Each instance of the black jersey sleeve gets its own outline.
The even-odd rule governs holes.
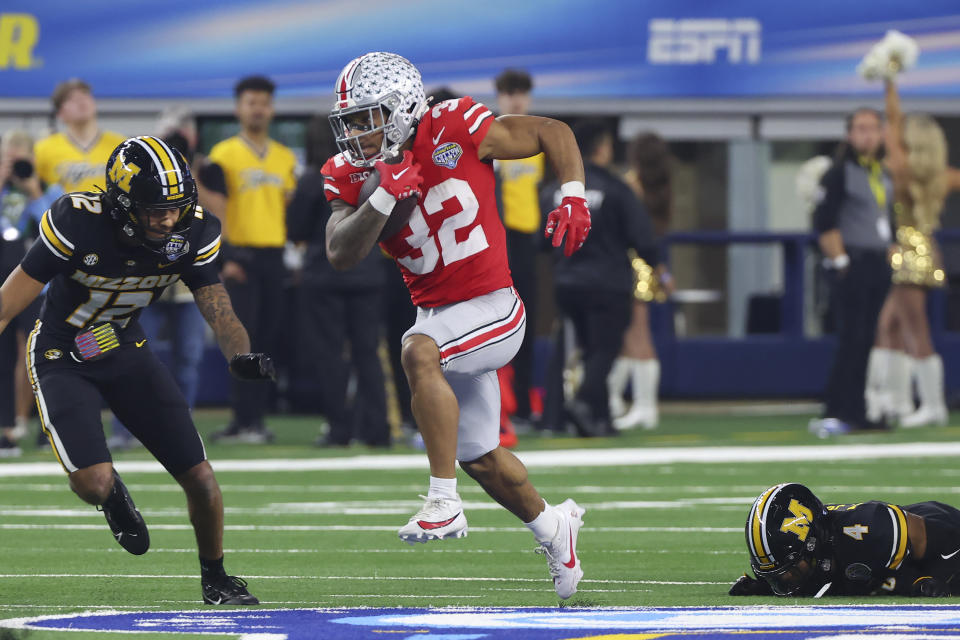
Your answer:
[[[40,221],[38,240],[34,243],[21,263],[21,267],[31,278],[46,283],[57,275],[70,269],[75,253],[79,252],[78,245],[81,241],[81,236],[84,211],[91,213],[99,213],[100,203],[98,197],[79,193],[65,195],[56,200],[51,207],[43,215]]]
[[[192,255],[192,264],[182,273],[182,280],[192,291],[211,284],[220,283],[218,259],[221,247],[221,227],[220,222],[217,218],[198,207],[197,218],[194,223],[201,226],[197,242],[197,249]]]

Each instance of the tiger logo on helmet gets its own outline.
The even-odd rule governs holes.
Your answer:
[[[830,540],[826,523],[827,511],[822,502],[806,486],[796,483],[784,483],[768,488],[754,501],[746,522],[745,535],[753,570],[757,577],[766,581],[776,595],[803,594],[818,587],[817,576],[827,577],[831,569],[829,554]]]
[[[171,240],[182,237],[193,221],[198,198],[196,182],[183,155],[160,139],[152,136],[140,136],[127,139],[115,148],[106,164],[106,190],[105,197],[111,217],[120,227],[124,238],[134,244],[140,244],[153,251],[163,254]],[[172,230],[157,238],[146,237],[144,215],[147,210],[165,210],[179,209],[180,213]]]
[[[428,107],[420,72],[409,60],[397,54],[385,52],[371,52],[350,61],[338,76],[335,87],[335,101],[329,118],[338,147],[348,162],[356,167],[372,167],[377,161],[398,155],[401,147],[415,132],[416,125]],[[368,156],[364,153],[360,139],[382,131],[383,137],[379,151]]]

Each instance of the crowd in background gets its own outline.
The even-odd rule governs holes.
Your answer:
[[[281,372],[278,387],[231,381],[229,423],[212,435],[214,440],[264,444],[274,439],[266,416],[279,408],[323,415],[327,427],[317,432],[319,446],[344,446],[354,441],[385,448],[399,435],[415,435],[408,386],[399,363],[400,336],[412,325],[416,313],[394,262],[376,250],[349,272],[334,271],[325,256],[325,224],[331,210],[322,192],[321,165],[337,151],[326,117],[318,116],[307,123],[305,165],[301,168],[292,150],[270,137],[275,86],[269,78],[253,75],[237,82],[234,94],[239,133],[214,145],[207,157],[198,151],[197,121],[185,109],[166,109],[152,131],[126,132],[158,135],[188,158],[198,185],[200,205],[221,219],[224,230],[221,275],[239,317],[249,332],[253,350],[275,353]],[[655,359],[644,306],[661,282],[669,283],[669,273],[657,262],[656,233],[665,231],[669,215],[669,156],[663,140],[649,134],[636,140],[625,176],[612,166],[616,133],[606,120],[586,120],[573,124],[588,170],[587,196],[596,221],[587,248],[573,258],[549,257],[552,248],[543,239],[544,212],[553,207],[555,184],[542,156],[496,163],[498,206],[505,224],[512,277],[532,320],[519,354],[499,375],[505,408],[501,417],[501,441],[508,446],[516,443],[516,430],[574,431],[585,436],[612,434],[616,418],[620,428],[656,426],[656,374],[648,372]],[[5,132],[0,140],[0,223],[3,235],[0,277],[6,277],[36,238],[41,215],[62,193],[102,189],[106,160],[123,135],[100,128],[93,89],[80,79],[60,83],[52,96],[53,114],[60,130],[38,141],[21,129]],[[139,318],[148,336],[167,339],[170,345],[170,366],[191,407],[197,399],[205,337],[202,319],[188,290],[173,286]],[[15,455],[28,431],[33,395],[23,368],[25,340],[39,312],[39,303],[25,313],[0,344],[3,376],[0,380],[0,455]],[[499,114],[527,114],[534,80],[525,71],[507,70],[495,79]],[[572,355],[557,347],[548,369],[561,372],[534,382],[536,326],[554,327],[556,345],[576,346]],[[555,288],[561,316],[537,321],[542,291]],[[122,425],[114,418],[109,443],[114,449],[137,445]],[[640,202],[646,189],[657,201],[655,223]],[[458,97],[441,87],[430,93],[435,103]],[[576,385],[564,380],[563,370],[578,372]],[[628,381],[633,388],[632,407],[623,401]],[[564,319],[577,339],[564,341]],[[638,289],[637,273],[647,273]]]
[[[229,422],[211,436],[216,441],[271,443],[268,414],[280,410],[323,415],[326,428],[318,428],[316,445],[387,447],[399,436],[416,438],[408,386],[400,365],[400,338],[416,317],[398,268],[377,249],[346,273],[334,270],[325,257],[325,226],[331,210],[323,194],[321,165],[338,151],[326,117],[317,115],[306,125],[305,166],[299,166],[293,151],[270,137],[275,86],[267,77],[250,76],[235,84],[236,135],[216,143],[207,157],[199,152],[196,120],[182,108],[164,111],[153,131],[129,132],[158,135],[188,158],[197,181],[200,205],[223,222],[221,276],[256,351],[274,353],[281,373],[276,386],[231,381]],[[664,140],[646,132],[622,146],[609,120],[583,119],[571,123],[586,166],[586,196],[593,215],[593,230],[582,250],[568,259],[543,240],[544,213],[557,205],[559,191],[543,156],[495,162],[497,204],[504,223],[512,278],[531,318],[523,345],[511,365],[498,372],[502,397],[501,444],[513,447],[517,431],[572,432],[582,436],[602,436],[633,427],[656,428],[660,368],[650,331],[648,303],[666,300],[674,282],[659,253],[659,240],[669,228],[672,199],[671,156]],[[943,285],[944,277],[933,235],[944,195],[960,181],[946,165],[944,136],[933,120],[903,120],[892,80],[887,84],[889,126],[880,112],[862,108],[849,116],[846,140],[835,160],[822,166],[813,217],[830,289],[839,349],[828,381],[824,418],[810,425],[820,436],[885,426],[893,418],[905,426],[944,422],[943,365],[932,349],[924,314],[924,291]],[[51,100],[59,131],[37,141],[24,130],[5,131],[0,138],[0,278],[10,273],[37,236],[42,213],[63,193],[101,189],[107,157],[124,136],[100,128],[92,88],[79,79],[58,84]],[[171,368],[191,407],[196,403],[205,341],[204,324],[188,290],[178,284],[139,318],[148,336],[169,339]],[[26,337],[40,309],[37,302],[0,339],[0,455],[15,455],[29,430],[33,396],[23,366]],[[499,114],[527,114],[534,80],[524,71],[507,70],[494,79]],[[916,174],[889,164],[916,157],[896,150],[907,138],[930,149],[931,181],[942,183],[936,192],[920,189]],[[110,447],[128,447],[136,444],[118,421],[113,421]],[[546,367],[535,367],[538,330],[551,346]],[[434,103],[458,97],[441,87],[431,92]],[[916,380],[921,405],[914,405],[912,381]]]

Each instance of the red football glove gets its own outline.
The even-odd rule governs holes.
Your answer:
[[[413,163],[413,155],[411,151],[405,150],[399,164],[388,164],[382,160],[377,162],[374,167],[380,173],[380,180],[379,187],[383,189],[391,196],[398,201],[412,196],[421,197],[423,180],[419,166]]]
[[[566,232],[566,241],[564,247],[564,254],[568,257],[581,248],[589,233],[591,226],[591,216],[585,199],[573,196],[567,196],[562,199],[560,206],[549,213],[545,229],[545,237],[552,237],[552,243],[553,247],[559,247]]]

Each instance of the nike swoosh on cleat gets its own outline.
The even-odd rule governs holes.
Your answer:
[[[569,529],[570,539],[569,541],[570,545],[570,557],[569,561],[563,563],[564,566],[570,569],[574,568],[576,564],[576,558],[574,550],[574,542],[572,534],[572,529]]]
[[[960,553],[960,549],[957,549],[957,550],[949,554],[941,554],[941,558],[945,560],[947,560],[953,557],[959,553]]]
[[[417,524],[423,529],[429,530],[441,528],[450,524],[460,515],[459,513],[445,521],[438,522],[434,522],[418,521]]]
[[[439,141],[445,129],[445,125],[433,140],[432,138],[432,140],[434,145],[438,144]]]
[[[400,178],[402,176],[408,171],[410,167],[408,167],[402,171],[401,172],[392,174],[393,179],[396,180]]]

